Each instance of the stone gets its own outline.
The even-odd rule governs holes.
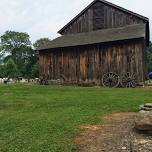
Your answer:
[[[150,112],[141,112],[136,115],[135,120],[135,127],[137,130],[144,131],[150,131],[151,133],[152,129],[152,111],[148,111]]]
[[[126,147],[122,147],[122,150],[126,150],[127,148]]]
[[[152,104],[150,103],[148,103],[144,105],[140,105],[140,110],[148,111],[152,111]]]
[[[146,139],[135,139],[131,141],[131,152],[152,152],[152,140]]]
[[[152,103],[147,103],[143,106],[150,108],[152,108]]]
[[[148,111],[152,111],[152,108],[146,107],[141,107],[140,110]]]
[[[139,113],[149,113],[149,111],[141,110],[140,109]]]

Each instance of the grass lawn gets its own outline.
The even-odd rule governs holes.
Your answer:
[[[116,89],[94,88],[71,87],[59,86],[48,86],[26,85],[16,85],[0,85],[0,152],[70,152],[77,148],[73,143],[73,140],[79,130],[79,126],[83,124],[94,124],[100,122],[101,116],[108,113],[117,112],[137,111],[139,105],[145,102],[152,102],[152,89]]]

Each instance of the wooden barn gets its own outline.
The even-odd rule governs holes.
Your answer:
[[[61,36],[53,40],[48,44],[39,48],[38,47],[39,54],[40,72],[40,76],[42,80],[49,80],[49,82],[53,82],[83,85],[94,85],[114,87],[120,86],[127,87],[134,87],[138,84],[142,84],[145,80],[146,64],[146,51],[149,44],[149,19],[145,17],[125,9],[116,5],[103,0],[95,0],[79,14],[74,18],[58,32]]]

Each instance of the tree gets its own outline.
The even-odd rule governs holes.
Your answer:
[[[38,40],[37,40],[33,45],[35,49],[38,49],[43,47],[44,46],[48,45],[49,44],[51,40],[48,38],[42,38]]]
[[[152,42],[150,42],[150,45],[148,51],[148,55],[147,53],[148,57],[148,71],[151,72],[152,72]]]
[[[7,55],[4,60],[5,63],[9,61],[10,59],[11,58],[14,62],[16,66],[17,64],[18,73],[20,73],[20,76],[26,77],[30,77],[31,75],[31,71],[33,66],[37,61],[36,53],[32,48],[32,44],[30,40],[30,36],[26,33],[22,33],[13,31],[6,31],[4,35],[1,36],[1,51],[3,54],[7,54]]]
[[[7,62],[5,67],[6,71],[6,76],[10,78],[16,78],[18,75],[18,71],[17,66],[13,60],[13,59],[10,58]]]
[[[38,78],[39,76],[39,66],[38,61],[32,68],[32,77]]]
[[[31,47],[31,43],[29,39],[30,39],[29,35],[26,33],[21,33],[13,31],[6,31],[4,35],[1,36],[1,50],[2,50],[6,52],[11,53],[13,52],[14,54],[17,50],[16,49],[22,48],[26,48]]]
[[[0,78],[2,78],[7,77],[6,72],[5,65],[0,65]]]
[[[2,78],[6,76],[4,62],[4,58],[2,53],[0,51],[0,78]]]
[[[3,57],[1,53],[0,55],[0,65],[4,64],[3,63]]]

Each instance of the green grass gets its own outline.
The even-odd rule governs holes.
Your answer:
[[[0,152],[70,152],[75,149],[75,145],[73,144],[73,140],[79,131],[79,126],[82,124],[95,124],[100,122],[101,116],[108,113],[117,112],[137,111],[140,104],[147,102],[152,102],[152,89],[115,89],[95,88],[91,88],[56,86],[48,86],[26,85],[0,85]]]

